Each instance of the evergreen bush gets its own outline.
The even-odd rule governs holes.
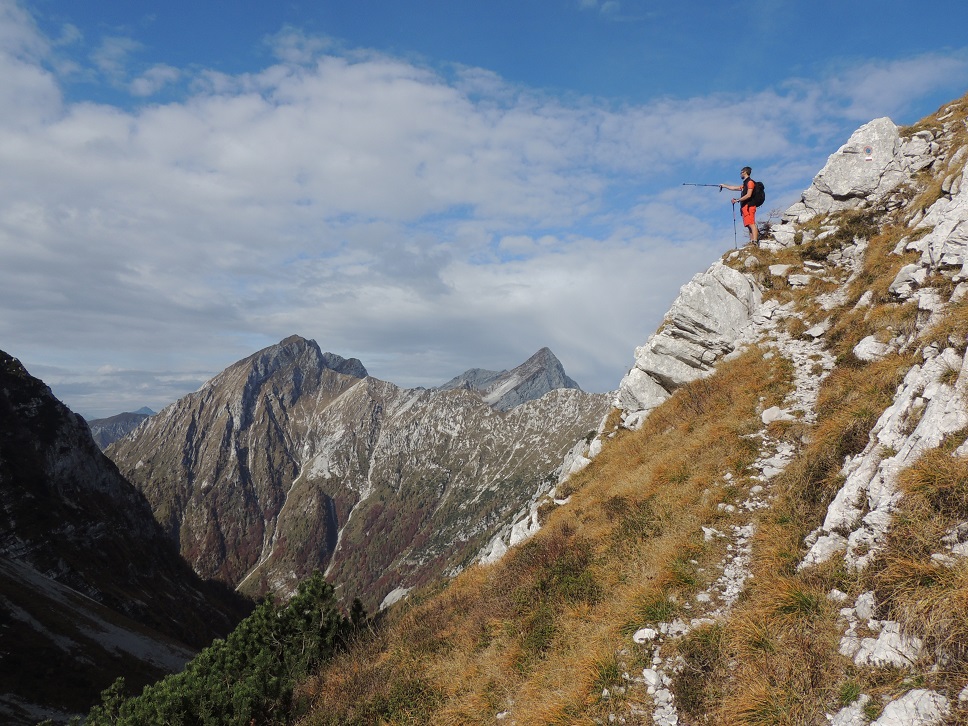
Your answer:
[[[139,696],[125,697],[123,677],[102,693],[102,704],[92,709],[85,722],[87,726],[214,725],[285,724],[299,710],[293,702],[293,687],[342,647],[353,630],[367,621],[360,605],[355,602],[352,621],[343,616],[336,606],[332,588],[318,572],[299,585],[297,594],[285,605],[278,605],[270,596],[224,640],[217,640],[187,664],[185,669],[145,688]]]

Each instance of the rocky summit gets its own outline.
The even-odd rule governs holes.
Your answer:
[[[314,570],[323,570],[345,598],[359,597],[370,611],[396,600],[410,590],[465,567],[507,523],[555,484],[564,454],[596,427],[609,406],[607,396],[578,391],[550,350],[544,349],[512,372],[474,378],[436,390],[405,389],[368,376],[361,362],[322,352],[315,342],[293,336],[232,366],[199,389],[152,417],[133,434],[111,446],[107,452],[150,501],[157,519],[200,575],[217,578],[248,593],[287,592]]]
[[[535,400],[552,390],[561,389],[580,389],[579,385],[566,374],[562,365],[549,348],[544,347],[522,364],[510,371],[502,371],[498,372],[475,368],[467,371],[442,386],[437,390],[451,390],[462,387],[477,391],[482,394],[484,401],[496,410],[506,411],[528,400]]]
[[[154,519],[146,500],[98,449],[84,421],[58,401],[41,381],[31,376],[16,359],[0,351],[0,565],[0,601],[6,614],[0,633],[0,719],[5,723],[29,723],[86,710],[117,676],[124,675],[135,686],[180,669],[195,652],[216,637],[225,635],[244,614],[246,607],[223,587],[202,582],[180,556]]]

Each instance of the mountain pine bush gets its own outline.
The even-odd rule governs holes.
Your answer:
[[[352,632],[367,621],[357,604],[349,620],[337,608],[332,588],[318,572],[300,585],[297,594],[284,606],[267,599],[224,640],[217,640],[192,660],[183,671],[145,688],[139,696],[125,697],[123,677],[102,693],[102,704],[91,711],[85,722],[88,726],[145,726],[156,724],[238,725],[287,723],[299,709],[293,698],[293,687],[344,646]]]

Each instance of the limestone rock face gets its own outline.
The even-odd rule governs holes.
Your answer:
[[[359,362],[348,366],[310,341],[293,336],[230,367],[197,391],[164,409],[130,437],[113,445],[107,452],[148,498],[157,518],[198,572],[249,592],[288,591],[315,569],[325,571],[347,599],[358,595],[372,612],[390,592],[419,586],[466,565],[506,520],[557,481],[557,470],[566,452],[598,424],[608,407],[608,396],[560,387],[502,411],[514,395],[526,398],[550,367],[551,351],[543,351],[502,379],[506,385],[489,386],[484,394],[465,384],[446,390],[407,389],[367,376]]]
[[[915,174],[933,163],[938,146],[930,131],[922,131],[908,139],[902,138],[896,125],[887,116],[869,122],[855,131],[847,142],[829,157],[826,164],[803,193],[800,201],[789,208],[783,216],[781,224],[774,226],[773,236],[781,246],[793,245],[795,225],[809,220],[816,216],[859,207],[873,200],[882,198],[903,183],[911,180]]]
[[[735,343],[762,302],[761,290],[751,277],[717,261],[707,272],[696,275],[683,287],[666,316],[662,327],[646,343],[635,350],[635,365],[623,379],[613,404],[623,411],[623,421],[628,428],[637,428],[648,413],[668,398],[675,389],[710,372],[718,360],[735,349]]]

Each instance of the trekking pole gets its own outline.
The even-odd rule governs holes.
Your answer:
[[[689,183],[683,183],[684,186],[694,186],[715,187],[719,187],[722,192],[722,185],[716,184]]]
[[[735,200],[732,204],[733,215],[734,233],[734,249],[738,248],[737,232],[736,217],[736,211]]]

